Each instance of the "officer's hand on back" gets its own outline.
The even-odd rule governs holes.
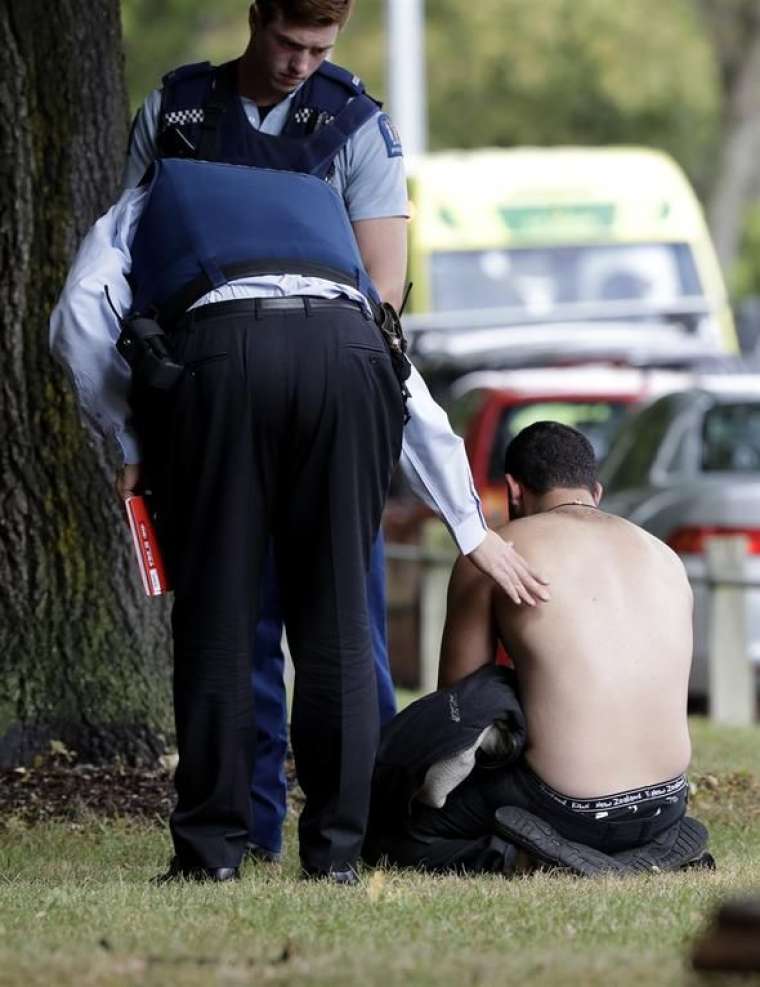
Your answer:
[[[478,569],[493,579],[507,594],[515,604],[526,603],[534,607],[538,601],[549,601],[550,595],[546,588],[548,581],[532,571],[528,563],[515,549],[512,543],[504,541],[497,533],[489,528],[484,539],[468,556]]]

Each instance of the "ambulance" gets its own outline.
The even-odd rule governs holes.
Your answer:
[[[412,335],[422,332],[414,348],[423,355],[449,352],[474,366],[487,365],[506,337],[493,335],[493,329],[512,329],[509,339],[529,341],[538,337],[529,327],[554,327],[543,353],[566,342],[570,350],[589,326],[624,329],[629,340],[683,340],[694,352],[737,353],[738,344],[724,282],[699,201],[682,170],[666,153],[642,146],[525,148],[435,152],[418,158],[410,185],[411,217],[409,224],[410,275],[413,285],[406,323]],[[478,350],[477,333],[491,333]]]

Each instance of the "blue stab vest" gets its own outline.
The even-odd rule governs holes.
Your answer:
[[[237,62],[230,62],[216,68],[206,62],[180,67],[164,77],[157,138],[158,154],[163,157],[184,157],[308,173],[324,178],[329,174],[335,157],[352,134],[377,112],[381,105],[368,95],[360,79],[341,67],[325,62],[300,88],[292,99],[290,112],[280,136],[257,131],[247,119],[237,91]]]
[[[233,280],[268,273],[314,276],[353,286],[377,303],[380,299],[366,271],[341,197],[326,181],[307,174],[196,160],[158,159],[147,172],[148,194],[133,240],[130,280],[133,293],[132,314],[156,313],[161,323],[171,325],[202,295]]]

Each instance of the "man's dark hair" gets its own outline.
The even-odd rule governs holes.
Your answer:
[[[504,470],[535,494],[541,495],[558,488],[585,488],[593,492],[596,481],[596,463],[593,449],[589,441],[577,430],[554,421],[540,421],[524,429],[513,438],[506,449]]]
[[[354,0],[255,0],[262,25],[266,26],[278,13],[285,22],[315,27],[324,27],[336,24],[342,29],[350,16],[354,5]]]

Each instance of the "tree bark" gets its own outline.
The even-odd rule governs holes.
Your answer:
[[[128,133],[118,0],[1,0],[0,5],[0,333],[0,711],[0,766],[24,762],[57,738],[89,759],[151,757],[162,749],[170,721],[168,634],[165,603],[145,600],[135,573],[127,529],[113,489],[114,454],[81,426],[71,388],[48,354],[47,321],[80,238],[115,197]]]

